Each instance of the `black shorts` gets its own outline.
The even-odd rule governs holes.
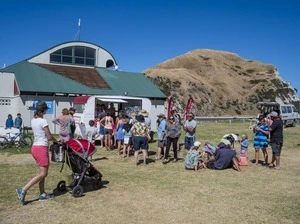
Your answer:
[[[144,150],[148,150],[148,140],[146,136],[134,136],[134,140],[133,145],[134,151],[137,151],[141,149]]]
[[[210,169],[216,169],[214,165],[214,162],[216,161],[208,161],[206,165],[207,168]]]
[[[282,143],[271,143],[271,145],[272,151],[274,156],[280,156],[281,155]]]
[[[104,129],[104,134],[107,135],[112,135],[113,131],[112,129]]]

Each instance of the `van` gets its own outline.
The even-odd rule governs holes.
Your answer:
[[[272,111],[276,111],[282,119],[283,121],[284,127],[290,126],[295,127],[298,119],[299,118],[299,114],[297,110],[294,105],[290,104],[281,104],[277,102],[259,102],[258,104],[261,108],[261,114],[265,115],[265,116],[271,112]]]

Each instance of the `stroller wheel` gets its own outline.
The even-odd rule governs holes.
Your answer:
[[[93,184],[93,189],[96,190],[100,189],[103,185],[102,186],[102,182],[101,179],[98,179],[94,181]]]
[[[66,185],[66,181],[61,181],[57,184],[57,188],[59,192],[62,192],[67,190]]]
[[[81,197],[83,194],[83,187],[79,185],[73,188],[73,196],[76,197]]]

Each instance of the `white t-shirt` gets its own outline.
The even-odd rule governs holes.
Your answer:
[[[35,118],[31,120],[31,126],[33,131],[34,137],[34,141],[33,145],[44,146],[48,146],[48,139],[45,133],[44,128],[44,127],[48,126],[48,124],[46,120],[42,118]]]
[[[92,143],[94,143],[95,139],[94,141],[93,139],[98,132],[98,129],[96,127],[92,126],[92,127],[90,126],[86,128],[86,132],[87,140],[91,142]]]

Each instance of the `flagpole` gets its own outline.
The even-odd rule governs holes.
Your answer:
[[[79,41],[80,41],[80,37],[81,25],[81,20],[79,17],[78,26],[78,30],[74,39],[75,41],[77,38],[77,36]]]

